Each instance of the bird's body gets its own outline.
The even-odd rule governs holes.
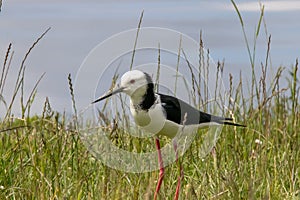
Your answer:
[[[153,134],[154,135],[162,135],[173,139],[183,128],[190,127],[195,130],[213,125],[219,125],[226,124],[224,125],[244,126],[232,122],[232,118],[219,117],[202,112],[183,101],[175,97],[154,92],[154,85],[150,76],[146,73],[137,70],[133,70],[125,73],[121,78],[121,82],[116,89],[93,102],[95,103],[120,92],[123,92],[130,96],[130,110],[136,124],[144,130]],[[155,199],[160,187],[163,176],[163,169],[159,141],[160,140],[156,139],[156,144],[158,151],[161,171],[155,195]],[[176,196],[178,199],[178,195],[180,186],[180,180],[179,180],[176,191]],[[176,144],[174,144],[174,148],[177,149]]]
[[[155,100],[152,106],[148,109],[140,109],[139,105],[135,105],[131,100],[130,105],[130,110],[134,118],[136,124],[146,131],[154,134],[166,136],[170,138],[174,138],[178,132],[178,131],[182,130],[183,126],[192,126],[196,129],[197,128],[204,128],[210,126],[216,125],[220,125],[224,123],[225,118],[218,117],[214,116],[201,112],[184,102],[174,97],[168,95],[160,94],[155,94]],[[183,117],[186,113],[186,118]]]
[[[130,106],[130,110],[134,118],[136,124],[142,128],[144,130],[151,133],[159,135],[163,135],[172,138],[175,136],[179,129],[182,125],[179,124],[167,119],[166,111],[165,111],[159,95],[157,94],[156,93],[155,98],[156,99],[154,103],[149,109],[145,110],[141,109],[136,105],[134,105],[131,100]]]

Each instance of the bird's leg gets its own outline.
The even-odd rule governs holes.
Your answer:
[[[178,200],[179,196],[180,189],[181,185],[181,181],[183,178],[184,174],[182,166],[180,161],[178,155],[177,143],[176,140],[173,140],[173,146],[175,151],[176,161],[178,165],[179,169],[179,173],[177,185],[175,195],[174,200]]]
[[[159,174],[159,178],[157,183],[156,190],[154,196],[154,200],[158,199],[157,198],[157,195],[159,191],[163,180],[164,174],[164,169],[162,157],[161,152],[160,143],[158,138],[155,139],[155,140],[157,151],[158,149],[158,158],[160,170]]]

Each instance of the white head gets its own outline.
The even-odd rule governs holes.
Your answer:
[[[120,87],[121,88],[123,88],[123,92],[124,92],[130,96],[134,95],[134,93],[139,92],[139,93],[144,91],[139,91],[144,89],[146,89],[148,83],[146,77],[145,73],[142,72],[138,70],[134,70],[126,72],[121,78]]]
[[[148,84],[152,82],[151,77],[143,72],[138,70],[127,71],[121,78],[121,81],[119,85],[111,92],[101,97],[93,102],[94,103],[95,103],[113,95],[114,94],[121,92],[123,92],[130,96],[132,101],[136,101],[137,102],[141,101],[147,90]]]

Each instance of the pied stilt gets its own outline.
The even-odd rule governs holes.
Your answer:
[[[154,92],[154,85],[151,78],[147,73],[137,70],[133,70],[125,73],[121,78],[121,82],[115,89],[94,101],[93,103],[98,102],[118,93],[123,92],[130,96],[130,110],[134,118],[136,124],[145,130],[156,135],[163,135],[173,139],[183,126],[196,125],[197,128],[207,127],[211,125],[222,125],[245,126],[238,124],[232,122],[232,118],[225,118],[212,115],[202,112],[181,100],[171,96]],[[156,199],[162,183],[164,175],[164,168],[160,147],[160,143],[157,136],[155,139],[160,168],[159,177],[154,197]],[[180,183],[183,177],[183,173],[182,166],[180,166],[180,174],[179,176],[174,199],[179,199]],[[178,159],[176,142],[174,140],[173,144],[176,155],[176,159]]]

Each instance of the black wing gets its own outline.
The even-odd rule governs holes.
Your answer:
[[[233,123],[231,118],[225,118],[212,115],[200,111],[191,106],[185,102],[172,96],[167,95],[159,93],[162,105],[166,112],[166,116],[168,120],[172,121],[178,124],[183,124],[185,112],[187,115],[185,125],[199,124],[204,123],[215,122],[221,124],[231,125],[238,126],[244,126],[242,125]]]

